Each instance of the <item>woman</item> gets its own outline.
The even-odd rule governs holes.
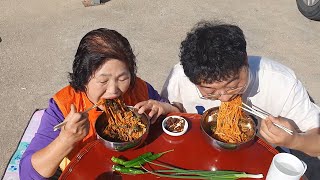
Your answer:
[[[153,122],[162,114],[166,114],[170,112],[178,112],[179,110],[165,101],[151,85],[136,76],[136,69],[135,56],[127,39],[117,32],[112,30],[101,28],[90,32],[85,35],[80,42],[73,64],[73,72],[69,74],[70,84],[55,94],[50,100],[49,105],[44,114],[38,131],[24,154],[20,164],[20,179],[39,179],[48,178],[54,175],[60,164],[67,157],[70,161],[87,143],[96,139],[96,133],[94,127],[95,120],[103,111],[103,105],[86,113],[81,113],[96,103],[101,99],[113,99],[121,96],[126,104],[139,109],[139,113],[147,112]],[[67,121],[66,125],[62,127],[60,131],[53,131],[53,127],[63,121]]]

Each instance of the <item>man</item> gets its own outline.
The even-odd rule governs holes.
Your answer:
[[[163,88],[162,95],[182,111],[190,113],[197,113],[201,114],[209,108],[219,106],[221,102],[229,101],[239,95],[242,95],[242,101],[248,105],[257,107],[264,110],[272,115],[261,121],[260,133],[268,142],[276,145],[299,150],[313,156],[320,156],[320,137],[319,133],[320,115],[320,108],[311,102],[307,92],[292,70],[285,66],[279,63],[266,58],[261,57],[247,56],[245,36],[240,28],[235,25],[205,22],[201,22],[192,30],[187,35],[186,39],[181,43],[180,54],[180,63],[174,66]],[[272,122],[280,124],[294,131],[292,136],[275,126]]]

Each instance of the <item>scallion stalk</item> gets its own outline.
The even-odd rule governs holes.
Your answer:
[[[204,179],[223,180],[231,179],[246,178],[263,178],[263,174],[248,174],[244,172],[232,171],[222,171],[218,170],[216,171],[196,170],[187,170],[174,167],[162,164],[160,164],[152,162],[147,162],[149,163],[158,166],[162,167],[167,168],[166,170],[162,170],[150,171],[146,169],[143,166],[142,168],[149,173],[162,177],[178,178],[195,179]],[[163,174],[165,173],[171,173],[169,174]],[[158,173],[158,172],[162,172],[163,173]]]

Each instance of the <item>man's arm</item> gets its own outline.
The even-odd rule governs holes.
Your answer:
[[[303,152],[311,156],[320,156],[320,128],[314,128],[307,131],[303,133],[300,133],[289,121],[282,118],[277,118],[270,116],[265,119],[261,121],[260,131],[259,131],[263,138],[270,143],[279,146],[283,146],[292,149],[298,150]],[[293,130],[293,135],[291,135],[279,128],[274,125],[273,122],[284,126],[291,130]]]
[[[296,137],[295,141],[292,142],[292,149],[294,149],[302,151],[311,156],[320,156],[320,128],[315,128],[308,131],[304,133],[299,133]]]

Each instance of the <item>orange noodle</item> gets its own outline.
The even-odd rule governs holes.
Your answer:
[[[116,141],[132,141],[139,138],[145,133],[146,129],[146,125],[141,121],[140,117],[136,116],[124,103],[121,99],[117,98],[117,99],[108,100],[107,99],[105,105],[104,103],[105,109],[105,111],[108,116],[108,124],[105,128],[103,132],[104,135]]]
[[[244,132],[242,132],[238,125],[239,125],[240,118],[241,119],[245,119],[246,117],[241,108],[239,108],[242,104],[242,100],[241,96],[237,96],[237,97],[232,100],[233,101],[226,102],[222,102],[220,108],[219,106],[219,110],[217,120],[217,125],[214,134],[212,135],[216,137],[220,140],[224,142],[233,143],[238,143],[247,141],[248,137]]]

